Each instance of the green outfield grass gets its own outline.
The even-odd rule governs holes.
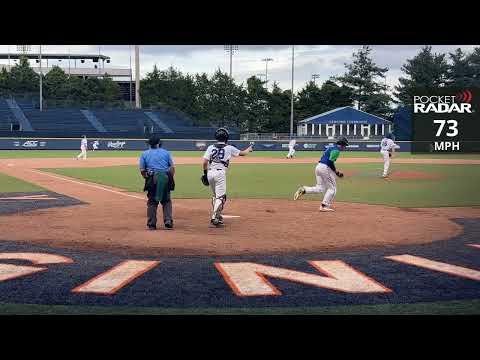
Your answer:
[[[344,306],[314,307],[282,308],[274,307],[268,308],[185,308],[133,307],[74,306],[60,305],[11,304],[0,304],[0,315],[476,315],[480,314],[480,299],[468,300],[436,302],[425,303],[403,304],[364,305]]]
[[[13,177],[8,176],[4,174],[0,173],[0,193],[21,192],[33,192],[44,191],[45,189],[27,182],[21,180]]]
[[[393,164],[393,171],[414,171],[435,175],[437,179],[400,179],[384,180],[380,176],[384,164],[371,164],[346,164],[339,166],[340,170],[356,172],[351,176],[346,176],[342,179],[338,179],[337,201],[353,202],[408,207],[474,206],[480,204],[480,192],[478,188],[480,177],[480,165],[431,165]],[[314,170],[315,164],[293,164],[233,164],[228,173],[228,197],[233,198],[276,198],[291,199],[294,192],[301,185],[311,185],[315,183]],[[116,166],[118,167],[89,168],[47,169],[51,172],[101,184],[113,186],[134,192],[141,192],[144,184],[136,166]],[[174,198],[206,198],[210,196],[209,189],[200,183],[201,170],[200,165],[178,165],[176,177],[176,189],[173,194]],[[320,201],[321,195],[305,195],[305,199]]]
[[[80,153],[79,151],[71,150],[0,150],[0,159],[17,158],[72,158]],[[412,154],[408,152],[397,152],[395,156],[401,158],[429,158],[474,159],[480,159],[480,154]],[[89,151],[87,156],[92,158],[103,157],[133,157],[138,158],[142,151],[120,151],[112,150],[110,151]],[[341,156],[344,157],[359,157],[380,158],[380,154],[376,151],[371,152],[361,151],[344,151]],[[255,151],[248,156],[258,157],[285,158],[287,153],[286,151]],[[172,151],[173,157],[201,157],[204,151]],[[317,158],[321,156],[322,151],[296,151],[296,158],[302,158],[313,157]]]

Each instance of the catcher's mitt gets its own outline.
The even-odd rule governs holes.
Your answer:
[[[336,175],[340,178],[341,178],[345,175],[339,171],[336,171]]]
[[[208,178],[206,174],[203,174],[201,177],[201,182],[204,184],[202,185],[209,186],[209,183]]]

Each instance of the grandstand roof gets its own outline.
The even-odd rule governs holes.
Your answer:
[[[109,56],[98,54],[66,54],[56,53],[54,54],[42,53],[42,59],[89,59],[93,60],[95,59],[106,60],[110,60]],[[18,59],[24,56],[30,59],[38,59],[40,55],[39,53],[28,53],[24,54],[20,53],[0,53],[0,59]]]
[[[391,124],[391,122],[385,119],[375,115],[356,109],[352,107],[347,106],[345,107],[341,107],[316,115],[300,121],[300,123],[305,124],[356,124],[354,123],[363,124],[368,124],[372,125],[377,124]]]

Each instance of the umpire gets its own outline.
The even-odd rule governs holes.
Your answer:
[[[164,224],[166,229],[173,229],[172,204],[170,192],[174,190],[175,185],[174,180],[175,169],[173,160],[170,153],[166,150],[161,148],[162,144],[158,136],[152,136],[147,142],[151,148],[142,153],[139,162],[139,166],[141,174],[145,181],[144,191],[147,191],[147,226],[149,230],[156,230],[157,218],[157,211],[159,203],[162,203]]]

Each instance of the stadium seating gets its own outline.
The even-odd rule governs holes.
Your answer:
[[[148,117],[141,111],[105,110],[92,110],[93,113],[102,124],[106,130],[110,132],[129,133],[143,133],[145,128],[150,128],[154,125]]]
[[[8,105],[5,99],[0,99],[0,130],[11,130],[11,125],[14,124],[18,124],[18,122],[15,118]]]
[[[19,105],[23,112],[30,122],[34,130],[38,132],[56,130],[62,129],[66,133],[71,132],[75,133],[96,131],[90,123],[80,111],[80,109],[67,108],[63,109],[58,108],[54,109],[45,109],[41,111],[33,106],[31,102],[25,101],[17,101],[18,106]]]
[[[11,123],[18,124],[18,121],[5,100],[0,98],[0,136],[53,137],[74,137],[84,135],[91,137],[133,138],[145,137],[152,133],[158,134],[163,138],[208,139],[212,139],[216,128],[212,126],[195,126],[193,120],[182,114],[167,110],[161,110],[149,111],[155,114],[155,117],[147,116],[149,110],[89,109],[89,113],[95,117],[96,126],[94,126],[80,108],[51,108],[45,107],[41,112],[37,104],[30,99],[15,98],[20,112],[27,118],[33,129],[32,131],[11,131]],[[239,134],[235,129],[231,129],[231,139],[239,139]]]

